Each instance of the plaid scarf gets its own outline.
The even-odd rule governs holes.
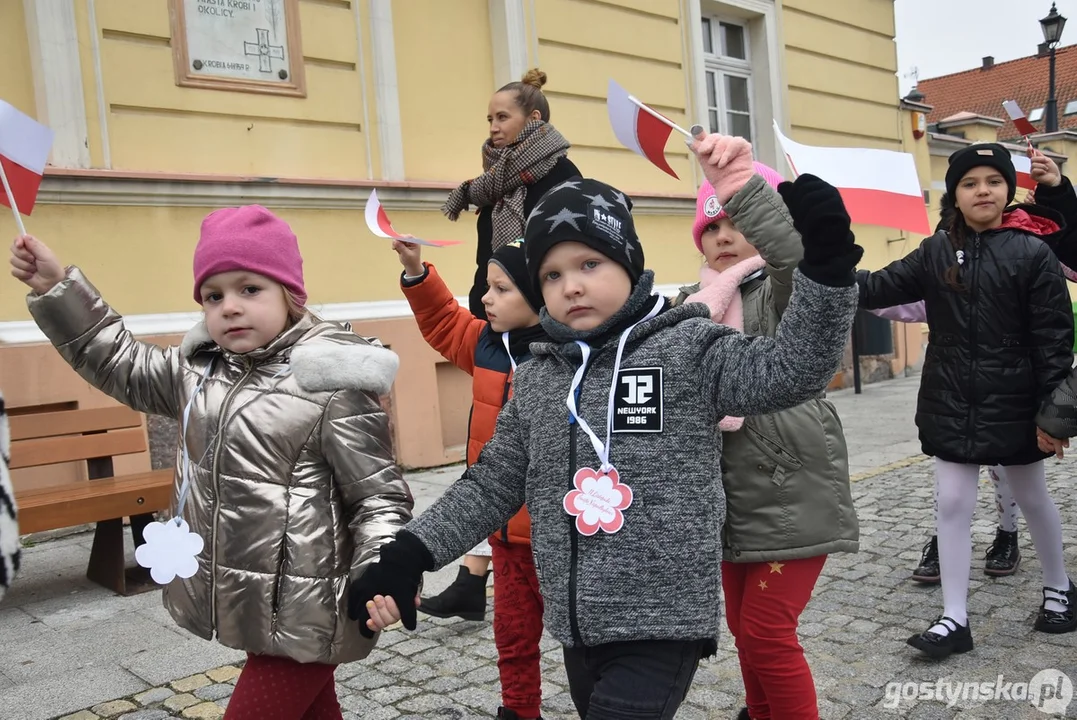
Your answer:
[[[570,144],[553,126],[539,120],[532,120],[527,123],[514,142],[502,148],[495,148],[489,139],[482,146],[484,174],[459,185],[449,196],[441,211],[453,222],[472,204],[478,207],[493,206],[492,219],[493,231],[492,252],[524,236],[524,202],[527,186],[546,176],[560,158],[566,155]]]

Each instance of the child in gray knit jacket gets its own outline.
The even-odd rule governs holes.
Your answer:
[[[446,565],[504,523],[526,502],[531,513],[533,549],[549,632],[563,644],[570,691],[581,718],[671,719],[687,693],[700,658],[714,654],[720,626],[720,558],[724,503],[716,429],[722,416],[769,413],[802,403],[823,391],[837,369],[856,307],[853,269],[861,256],[837,189],[807,174],[780,188],[806,249],[795,279],[793,297],[774,338],[750,337],[712,322],[704,304],[687,304],[670,309],[666,299],[653,293],[653,272],[644,270],[644,253],[635,231],[628,198],[614,188],[589,178],[564,182],[545,195],[527,221],[525,236],[528,272],[546,304],[540,317],[553,342],[532,345],[533,360],[517,370],[513,397],[499,415],[495,436],[456,484],[381,551],[380,560],[351,582],[350,614],[373,633],[402,617],[406,628],[416,628],[415,600],[423,572]],[[728,171],[727,138],[712,135],[693,144],[708,177]]]

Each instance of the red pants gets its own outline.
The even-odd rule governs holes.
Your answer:
[[[539,718],[541,701],[540,640],[543,629],[543,604],[530,545],[503,542],[495,538],[491,538],[494,579],[494,615],[493,626],[504,707],[527,719]]]
[[[752,720],[818,720],[817,696],[812,676],[797,637],[798,620],[808,601],[826,560],[826,555],[811,558],[778,562],[740,563],[722,562],[722,575],[728,626],[735,639],[745,687],[748,711]]]
[[[224,720],[342,720],[341,709],[336,696],[334,673],[336,666],[316,663],[300,663],[287,658],[248,654],[248,659],[229,702]]]

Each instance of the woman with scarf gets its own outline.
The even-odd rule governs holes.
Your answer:
[[[550,124],[550,104],[541,89],[547,82],[547,74],[532,68],[518,81],[507,84],[494,93],[488,105],[489,136],[482,145],[483,172],[478,177],[465,181],[452,192],[441,210],[453,222],[473,206],[477,212],[477,267],[469,299],[469,310],[478,319],[488,319],[481,299],[487,292],[487,269],[494,252],[524,236],[525,221],[543,195],[555,186],[582,174],[566,155],[571,144]],[[471,620],[484,619],[486,607],[486,584],[491,553],[489,544],[484,542],[465,557],[455,582],[439,595],[421,600],[420,611],[436,617],[460,617]]]

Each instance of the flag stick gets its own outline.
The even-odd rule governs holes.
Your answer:
[[[8,200],[11,204],[11,211],[15,218],[15,223],[18,227],[18,235],[26,235],[26,227],[23,223],[23,216],[19,214],[17,204],[15,204],[15,196],[11,191],[11,185],[8,181],[8,173],[4,172],[3,163],[0,163],[0,178],[3,182],[3,192],[8,194]]]
[[[688,131],[682,128],[667,118],[658,113],[644,104],[635,97],[630,95],[629,98],[635,105],[674,130],[682,134],[690,140],[694,139],[693,135]]]

